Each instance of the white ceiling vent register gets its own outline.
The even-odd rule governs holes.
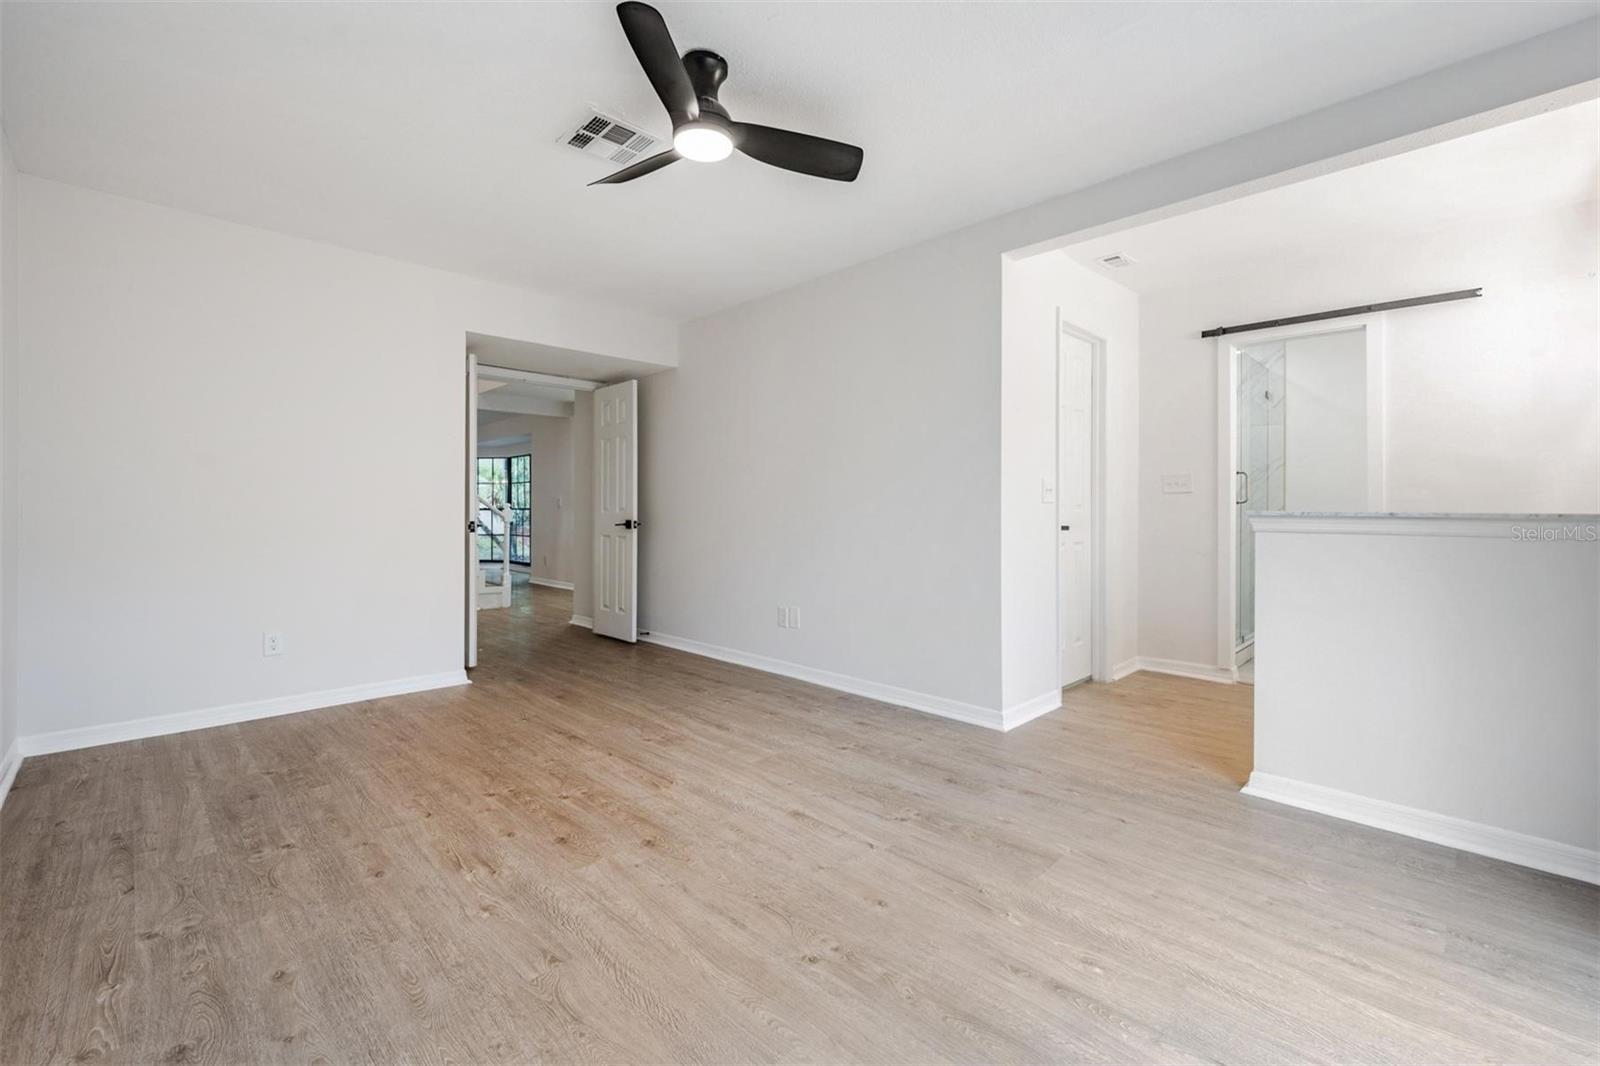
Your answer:
[[[591,111],[562,137],[563,143],[596,159],[614,164],[625,165],[653,151],[659,142],[658,138],[597,111]]]
[[[1134,264],[1135,260],[1121,254],[1113,254],[1100,257],[1097,261],[1102,265],[1111,268],[1123,268]]]

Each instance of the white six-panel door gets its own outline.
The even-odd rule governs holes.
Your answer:
[[[595,531],[593,632],[633,643],[637,638],[638,475],[637,470],[637,381],[629,381],[597,389],[594,394]]]
[[[1059,336],[1058,485],[1057,497],[1058,527],[1058,603],[1062,685],[1069,685],[1087,678],[1092,674],[1091,635],[1092,600],[1091,577],[1091,509],[1093,344],[1065,330]]]

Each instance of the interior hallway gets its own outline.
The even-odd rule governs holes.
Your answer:
[[[128,1062],[665,1060],[1584,1061],[1596,1055],[1600,889],[1244,797],[1236,791],[1250,769],[1250,689],[1146,674],[1068,691],[1064,709],[1003,735],[657,647],[616,644],[569,625],[570,593],[519,584],[513,609],[481,612],[483,658],[470,686],[27,760],[0,818],[0,1062],[81,1059]]]

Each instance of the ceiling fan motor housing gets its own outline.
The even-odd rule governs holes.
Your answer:
[[[718,96],[720,87],[726,79],[728,71],[727,61],[720,55],[704,49],[694,49],[683,55],[683,64],[695,91],[702,120],[708,115],[723,120],[720,124],[724,125],[730,121],[729,113],[720,103]]]

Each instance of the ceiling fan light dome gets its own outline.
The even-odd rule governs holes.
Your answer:
[[[698,162],[713,162],[725,159],[731,155],[734,147],[732,139],[728,132],[715,124],[702,122],[691,122],[683,125],[674,132],[673,147],[684,158]]]

